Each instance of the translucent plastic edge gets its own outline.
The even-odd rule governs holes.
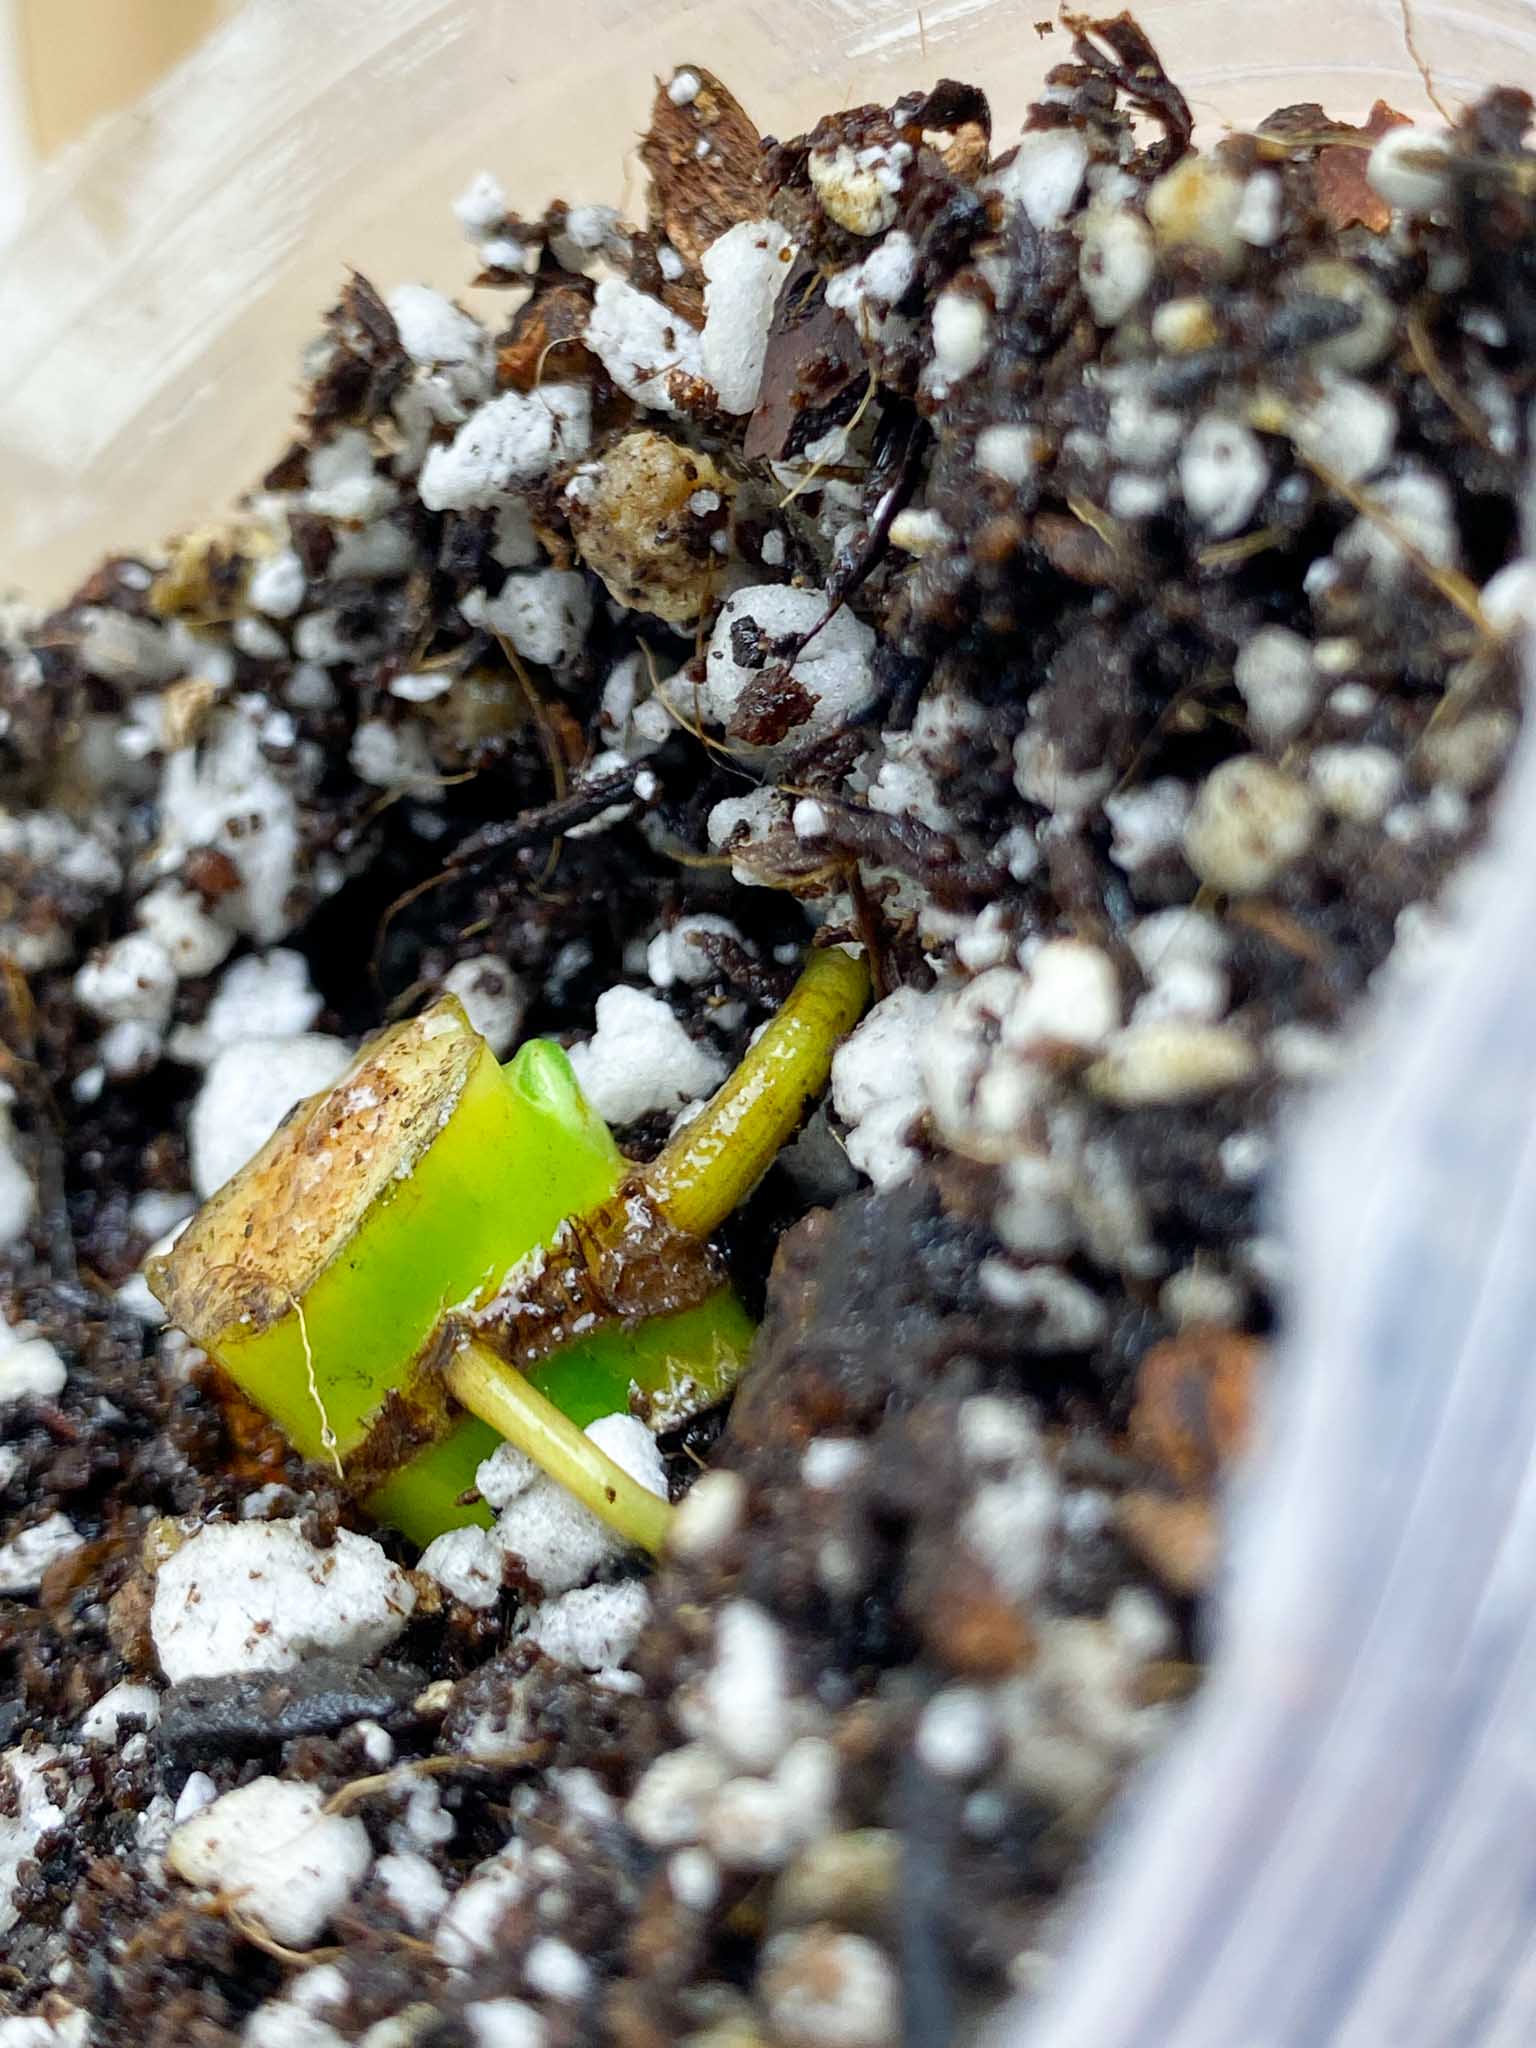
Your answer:
[[[1283,1215],[1296,1281],[1258,1452],[1232,1505],[1230,1547],[1209,1678],[1173,1751],[1152,1771],[1102,1850],[1085,1919],[1049,1998],[1017,2006],[989,2036],[997,2048],[1276,2048],[1326,2040],[1336,2048],[1527,2044],[1536,2034],[1536,1722],[1536,1048],[1536,730],[1527,727],[1465,910],[1413,991],[1377,1009],[1354,1078],[1327,1091],[1304,1118],[1283,1175]]]

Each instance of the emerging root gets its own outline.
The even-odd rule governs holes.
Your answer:
[[[319,1439],[338,1479],[344,1478],[344,1468],[339,1451],[338,1440],[318,1385],[312,1348],[303,1304],[299,1297],[289,1291],[289,1301],[297,1319],[310,1396],[319,1418]]]
[[[662,1550],[673,1511],[668,1502],[643,1487],[542,1394],[530,1381],[465,1331],[459,1337],[442,1371],[445,1382],[460,1404],[484,1420],[630,1544],[654,1555]]]

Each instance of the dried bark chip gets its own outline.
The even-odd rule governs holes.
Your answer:
[[[237,610],[246,570],[250,536],[237,525],[201,529],[181,537],[169,550],[167,561],[145,594],[145,610],[162,619],[182,617],[208,623],[222,622]]]
[[[298,555],[307,577],[317,581],[325,575],[337,545],[337,531],[330,522],[314,514],[290,511],[289,518],[290,544]],[[298,474],[292,483],[275,484],[271,475],[266,479],[267,487],[274,489],[294,489],[302,487],[307,478],[307,466],[302,449],[296,451],[300,458]]]
[[[191,849],[182,864],[179,878],[185,886],[200,895],[206,905],[211,906],[238,890],[241,885],[239,870],[227,852],[212,846]]]
[[[718,431],[723,424],[726,416],[722,414],[716,389],[704,379],[678,368],[668,371],[666,385],[668,398],[678,413],[686,416],[697,424]]]
[[[802,261],[793,266],[782,287],[770,330],[758,405],[749,422],[742,447],[747,459],[787,460],[854,411],[867,383],[868,371],[856,331],[846,316],[825,303],[824,282],[811,262]]]
[[[373,420],[385,412],[394,393],[410,374],[411,364],[390,311],[369,280],[354,272],[324,324],[333,349],[330,362],[312,387],[312,404],[305,424],[319,437],[339,423]]]
[[[911,115],[912,121],[925,130],[956,130],[975,125],[990,134],[992,123],[989,103],[984,92],[973,84],[945,77],[920,98]],[[900,109],[905,113],[907,103],[903,102]]]
[[[1274,109],[1257,124],[1257,133],[1263,140],[1262,154],[1275,153],[1275,145],[1287,145],[1277,153],[1284,155],[1290,149],[1304,148],[1320,134],[1337,132],[1339,125],[1319,102],[1298,102]]]
[[[517,288],[526,283],[531,270],[536,270],[556,223],[562,228],[568,210],[563,202],[556,200],[539,219],[527,219],[511,210],[502,216],[494,231],[494,241],[517,251],[516,259],[503,264],[490,262],[470,281],[476,286],[491,289]],[[482,245],[481,253],[484,258],[487,245]]]
[[[1222,1328],[1196,1326],[1151,1348],[1140,1366],[1129,1433],[1136,1449],[1184,1490],[1204,1491],[1243,1453],[1249,1437],[1254,1391],[1267,1348],[1259,1338]]]
[[[497,387],[528,392],[544,381],[568,381],[589,377],[596,367],[595,360],[581,344],[591,309],[593,288],[588,280],[560,274],[537,286],[497,342]]]
[[[266,491],[281,492],[301,490],[307,482],[307,451],[303,443],[296,441],[290,444],[278,461],[267,470],[262,479],[262,486]]]
[[[899,103],[895,113],[935,147],[950,174],[969,184],[982,177],[990,161],[992,125],[989,103],[980,88],[947,77],[938,81],[929,93]]]
[[[729,738],[750,745],[778,744],[792,731],[808,722],[816,707],[816,699],[781,661],[765,666],[743,690],[726,730]]]
[[[652,182],[650,219],[690,269],[696,269],[704,250],[730,227],[761,212],[765,196],[761,183],[762,149],[758,130],[740,104],[715,75],[697,64],[679,66],[669,81],[658,80],[648,129],[640,145],[640,158]]]
[[[1214,1579],[1221,1551],[1221,1529],[1214,1510],[1208,1500],[1188,1497],[1170,1498],[1148,1491],[1136,1491],[1121,1498],[1116,1507],[1116,1525],[1124,1539],[1173,1593],[1191,1598],[1205,1591]]]
[[[101,1582],[107,1565],[121,1546],[121,1540],[108,1537],[82,1545],[54,1559],[43,1572],[38,1592],[39,1606],[52,1617],[64,1616],[72,1597],[83,1588]]]
[[[987,1571],[959,1549],[943,1563],[931,1596],[923,1601],[916,1619],[928,1651],[939,1663],[963,1677],[980,1680],[1004,1678],[1031,1665],[1035,1654],[1035,1639],[1026,1615],[1000,1591]]]
[[[1135,582],[1137,563],[1118,552],[1097,532],[1077,518],[1065,514],[1050,512],[1040,514],[1033,523],[1032,536],[1054,569],[1071,580],[1094,587],[1127,588]]]
[[[1332,143],[1321,150],[1316,163],[1315,188],[1318,211],[1339,231],[1358,224],[1375,233],[1384,233],[1391,223],[1391,207],[1368,182],[1369,145],[1394,128],[1410,124],[1409,118],[1377,99],[1363,128],[1347,131],[1361,138],[1359,143]]]
[[[205,676],[186,676],[169,685],[162,696],[162,722],[168,747],[175,749],[195,745],[202,735],[212,714],[218,694],[215,684]]]
[[[939,152],[946,169],[956,178],[968,184],[978,182],[988,170],[991,154],[991,131],[975,122],[965,122],[953,132],[952,138]]]
[[[150,566],[136,556],[112,556],[98,566],[76,590],[70,600],[70,606],[108,604],[131,616],[144,616],[149,612],[148,585],[140,581],[141,573]]]
[[[1093,17],[1063,10],[1063,24],[1073,37],[1072,54],[1076,63],[1091,74],[1110,82],[1133,104],[1151,115],[1164,128],[1163,138],[1142,153],[1147,166],[1165,170],[1191,148],[1194,124],[1193,114],[1181,89],[1168,77],[1156,49],[1133,15],[1126,10],[1113,17]]]
[[[106,1610],[108,1639],[131,1675],[154,1671],[156,1666],[150,1623],[154,1586],[152,1575],[138,1568],[109,1599]]]
[[[1512,154],[1522,150],[1536,107],[1529,92],[1513,86],[1501,86],[1487,93],[1467,110],[1460,125],[1482,150],[1497,154]]]

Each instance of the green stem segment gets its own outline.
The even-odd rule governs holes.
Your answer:
[[[835,948],[813,953],[788,999],[700,1115],[683,1128],[642,1177],[665,1222],[690,1238],[704,1240],[745,1200],[826,1085],[835,1049],[861,1015],[871,989],[866,960]],[[458,1338],[442,1374],[458,1403],[522,1450],[627,1541],[654,1554],[660,1550],[672,1510],[623,1472],[513,1364],[467,1333]],[[699,1378],[710,1383],[702,1352]]]
[[[626,1541],[655,1555],[661,1551],[673,1511],[667,1502],[640,1485],[518,1371],[473,1338],[465,1335],[455,1346],[443,1370],[444,1381],[458,1402],[522,1451]]]
[[[835,947],[813,952],[788,999],[702,1113],[682,1129],[644,1174],[654,1202],[674,1227],[693,1237],[706,1238],[748,1196],[827,1082],[835,1049],[860,1017],[870,993],[870,971],[864,958]]]
[[[583,1319],[528,1377],[462,1328],[462,1320],[487,1307],[520,1259],[557,1243],[568,1220],[599,1217],[636,1178],[554,1043],[532,1041],[503,1069],[452,998],[369,1043],[336,1087],[302,1106],[204,1209],[148,1276],[169,1314],[277,1422],[300,1452],[335,1464],[372,1511],[423,1543],[455,1524],[490,1518],[472,1494],[474,1471],[500,1432],[633,1543],[658,1549],[669,1514],[582,1435],[581,1423],[640,1401],[654,1428],[680,1421],[723,1397],[746,1363],[753,1326],[727,1283],[697,1301]],[[833,1053],[869,998],[865,963],[836,948],[814,952],[788,1000],[716,1096],[640,1176],[658,1223],[651,1255],[665,1264],[668,1234],[704,1241],[750,1192],[828,1080]],[[447,1353],[447,1401],[430,1361]]]

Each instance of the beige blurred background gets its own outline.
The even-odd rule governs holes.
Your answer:
[[[0,0],[0,237],[18,218],[34,171],[103,116],[129,105],[207,34],[238,0]]]
[[[10,0],[23,98],[32,146],[44,159],[106,112],[114,111],[138,96],[210,29],[226,9],[224,0]]]

